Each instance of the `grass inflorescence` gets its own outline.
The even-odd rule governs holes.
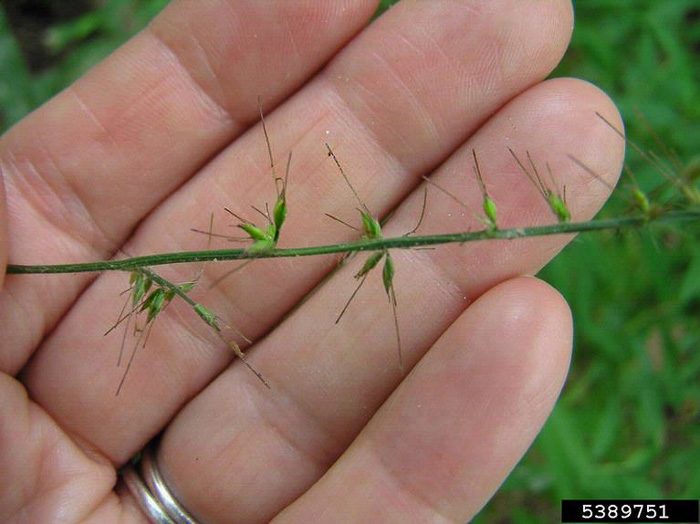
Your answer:
[[[469,210],[466,204],[428,178],[420,218],[415,228],[407,234],[390,238],[383,235],[381,221],[374,216],[359,195],[330,146],[326,144],[327,151],[358,204],[362,227],[356,227],[337,217],[326,215],[358,232],[362,237],[353,242],[298,248],[278,248],[277,244],[288,212],[287,191],[292,154],[288,154],[284,179],[278,177],[261,105],[260,116],[277,198],[272,211],[251,206],[266,221],[266,226],[259,226],[227,208],[226,212],[238,220],[237,226],[247,237],[231,237],[213,232],[213,214],[208,231],[192,230],[207,235],[209,242],[215,237],[248,242],[247,248],[207,250],[148,255],[101,262],[55,265],[8,265],[7,272],[12,274],[51,273],[70,273],[92,271],[129,271],[130,277],[129,296],[114,327],[125,324],[118,363],[122,360],[125,338],[133,317],[135,343],[117,390],[121,390],[138,348],[145,346],[156,319],[176,297],[187,303],[193,311],[244,363],[265,386],[269,387],[261,373],[250,365],[237,344],[223,336],[218,316],[204,305],[192,299],[190,294],[202,273],[190,282],[175,285],[153,271],[154,266],[181,263],[239,260],[244,262],[213,282],[214,287],[255,260],[266,258],[313,256],[342,253],[370,252],[363,264],[354,276],[358,284],[341,310],[336,322],[340,321],[372,270],[383,262],[382,282],[391,307],[396,338],[399,370],[403,375],[404,367],[394,278],[396,270],[391,250],[431,247],[443,244],[506,239],[517,239],[608,230],[638,229],[656,223],[677,223],[700,220],[700,201],[695,177],[670,171],[655,157],[633,144],[634,148],[651,161],[674,191],[674,198],[663,205],[658,204],[635,184],[629,198],[637,205],[621,216],[572,223],[564,186],[560,193],[550,165],[545,163],[549,182],[545,181],[529,151],[525,152],[527,164],[509,147],[509,152],[518,166],[547,204],[556,222],[548,225],[500,228],[497,221],[497,204],[487,191],[476,151],[472,150],[474,172],[482,195],[483,216],[471,211],[483,226],[480,230],[421,236],[415,234],[425,214],[428,187],[435,187]],[[603,177],[578,159],[570,156],[571,161],[589,175],[610,187]],[[621,139],[626,140],[623,134],[601,115],[597,114]],[[139,315],[146,319],[139,325]]]

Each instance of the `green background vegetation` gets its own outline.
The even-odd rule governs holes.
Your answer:
[[[570,303],[575,315],[575,353],[569,380],[553,415],[529,453],[478,518],[477,522],[558,522],[560,498],[697,498],[700,494],[700,268],[699,227],[686,226],[627,234],[600,234],[576,240],[540,274],[562,292]],[[609,93],[625,116],[629,136],[645,148],[653,148],[670,159],[670,149],[684,162],[700,154],[700,0],[577,0],[576,27],[570,50],[553,76],[576,76],[593,82]],[[43,61],[29,68],[5,17],[0,9],[0,130],[7,127],[71,82],[148,22],[165,4],[167,0],[105,0],[96,9],[55,24],[32,38],[42,46]],[[630,152],[627,159],[641,187],[650,191],[662,179],[640,156]],[[622,213],[629,204],[622,195],[610,201],[601,214]],[[394,2],[382,1],[383,9]]]

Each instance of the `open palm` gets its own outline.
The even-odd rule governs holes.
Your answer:
[[[517,277],[537,272],[570,238],[555,237],[519,242],[492,242],[394,253],[405,376],[398,371],[394,327],[380,275],[372,275],[338,326],[333,323],[356,283],[352,277],[363,261],[358,256],[317,287],[338,261],[328,257],[256,261],[218,285],[209,285],[236,264],[209,264],[196,292],[198,299],[251,338],[246,354],[271,385],[268,391],[184,304],[175,303],[159,317],[145,349],[138,353],[119,397],[114,395],[122,370],[115,367],[121,335],[101,336],[118,316],[127,279],[123,274],[6,277],[0,300],[0,472],[0,520],[7,522],[144,521],[131,496],[116,487],[118,469],[162,431],[158,462],[171,490],[202,521],[466,521],[483,506],[527,449],[554,405],[568,368],[572,331],[568,307],[557,293],[536,279]],[[279,165],[294,150],[288,193],[289,215],[279,244],[287,248],[348,240],[357,234],[324,217],[326,212],[359,224],[355,201],[324,149],[328,141],[369,209],[379,217],[394,211],[384,232],[397,236],[413,228],[422,208],[421,176],[427,174],[478,210],[482,197],[472,171],[472,148],[478,152],[488,192],[496,200],[501,227],[552,222],[551,212],[508,153],[508,147],[549,164],[578,221],[591,217],[606,197],[605,186],[582,176],[566,156],[570,152],[613,180],[619,170],[623,147],[593,115],[597,110],[621,126],[614,105],[594,86],[570,78],[544,81],[566,49],[572,26],[571,3],[515,0],[403,2],[367,27],[377,2],[368,0],[284,2],[174,1],[150,26],[75,84],[14,127],[0,141],[7,241],[0,256],[14,263],[53,263],[107,259],[119,250],[139,254],[204,248],[207,239],[190,231],[207,227],[210,213],[216,213],[215,229],[228,233],[223,206],[245,213],[275,198],[256,102],[262,99],[272,148]],[[443,193],[433,192],[421,230],[443,233],[481,225]],[[170,281],[189,281],[200,267],[180,266],[158,269]]]

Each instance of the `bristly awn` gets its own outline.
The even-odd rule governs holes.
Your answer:
[[[566,186],[564,185],[561,194],[556,187],[556,183],[551,168],[547,162],[546,166],[552,185],[555,189],[550,189],[541,177],[529,151],[525,151],[532,173],[530,173],[528,169],[521,161],[512,149],[509,146],[508,150],[518,165],[521,170],[528,178],[544,199],[559,223],[566,223],[571,221],[571,214],[566,199]]]

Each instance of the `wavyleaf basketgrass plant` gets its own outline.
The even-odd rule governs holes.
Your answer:
[[[133,317],[135,344],[117,389],[117,394],[121,390],[138,348],[144,348],[157,318],[176,297],[183,300],[194,312],[269,389],[262,373],[251,366],[238,344],[223,334],[219,316],[205,305],[194,300],[190,294],[200,278],[180,284],[172,283],[154,271],[153,267],[173,264],[241,260],[245,262],[214,281],[214,286],[255,260],[268,258],[299,257],[366,252],[371,253],[354,277],[359,283],[342,309],[336,321],[340,320],[372,270],[383,261],[382,281],[392,309],[397,342],[398,366],[403,374],[403,363],[394,279],[395,267],[390,250],[423,248],[449,244],[505,239],[510,240],[555,235],[636,229],[658,224],[676,224],[700,220],[700,191],[697,186],[700,162],[691,163],[676,174],[656,156],[632,144],[663,176],[662,184],[669,184],[672,192],[663,192],[664,202],[657,201],[662,192],[643,193],[632,179],[630,200],[633,204],[625,214],[609,218],[574,222],[566,200],[566,187],[559,191],[552,169],[545,163],[549,182],[545,182],[530,152],[526,151],[527,164],[509,147],[509,152],[519,167],[548,205],[555,222],[546,225],[500,228],[497,221],[497,204],[488,193],[475,149],[473,150],[474,170],[482,196],[483,217],[473,213],[484,227],[478,230],[428,235],[414,235],[424,216],[427,199],[427,188],[433,186],[450,196],[468,209],[464,203],[427,178],[421,215],[415,228],[402,236],[384,237],[380,221],[370,211],[356,191],[330,146],[326,144],[327,151],[359,204],[362,228],[357,228],[338,218],[327,215],[361,233],[361,239],[351,242],[295,248],[276,247],[288,212],[287,185],[291,162],[291,151],[288,155],[284,179],[277,177],[271,148],[261,107],[260,114],[277,196],[272,212],[253,207],[268,223],[263,228],[225,207],[227,213],[239,220],[237,225],[248,237],[232,237],[213,233],[211,221],[209,231],[192,230],[209,236],[248,241],[248,248],[212,249],[154,254],[93,262],[45,265],[8,265],[7,274],[45,274],[114,271],[130,272],[130,285],[127,299],[116,323],[107,333],[124,323],[125,330],[120,349],[118,363],[122,360],[125,339]],[[578,159],[570,156],[571,161],[592,177],[607,184],[599,174]],[[598,115],[621,139],[626,140],[622,132]],[[145,318],[139,325],[139,315]]]

